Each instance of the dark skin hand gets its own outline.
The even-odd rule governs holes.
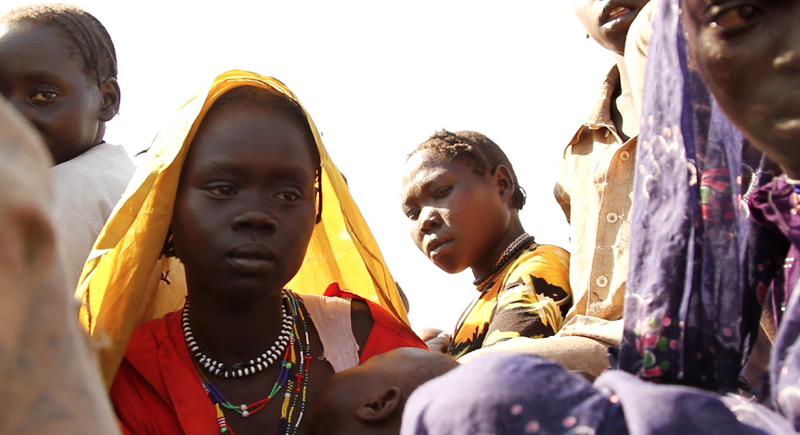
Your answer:
[[[451,340],[451,335],[439,329],[433,328],[425,328],[418,333],[418,335],[422,341],[423,340],[431,351],[439,353],[447,353]]]

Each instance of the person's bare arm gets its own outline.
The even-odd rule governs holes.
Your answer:
[[[43,146],[17,115],[0,98],[0,187],[0,262],[0,316],[4,325],[0,329],[0,434],[119,434],[118,428],[100,377],[95,357],[78,323],[76,302],[66,283],[49,214],[50,199],[47,173],[50,163]]]

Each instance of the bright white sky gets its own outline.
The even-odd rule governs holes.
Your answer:
[[[441,271],[419,252],[409,237],[407,221],[400,208],[400,181],[406,154],[438,129],[480,131],[498,143],[508,155],[529,198],[521,215],[524,227],[541,243],[552,243],[570,249],[567,223],[551,192],[559,172],[561,153],[588,112],[603,78],[613,61],[612,56],[586,37],[568,1],[544,2],[540,0],[454,1],[283,1],[73,0],[105,24],[117,48],[122,99],[120,115],[108,124],[107,142],[124,145],[131,154],[147,147],[165,119],[217,74],[235,68],[271,75],[286,83],[300,99],[323,134],[323,140],[334,161],[348,179],[352,193],[373,232],[392,273],[410,298],[410,317],[413,328],[434,327],[450,331],[474,293],[470,270],[452,276]],[[27,1],[1,0],[3,10]]]

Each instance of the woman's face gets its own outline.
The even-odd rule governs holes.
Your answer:
[[[411,155],[407,161],[402,190],[402,209],[408,218],[411,237],[420,250],[437,266],[448,273],[457,273],[469,267],[486,266],[487,271],[496,259],[493,249],[502,237],[511,219],[507,204],[503,200],[496,181],[496,176],[491,174],[479,175],[464,160],[448,161],[430,151],[420,151]]]
[[[113,113],[104,111],[108,94],[101,90],[94,78],[87,74],[77,46],[71,42],[63,30],[54,25],[32,25],[28,22],[8,27],[0,25],[0,91],[29,122],[38,130],[52,154],[57,165],[81,154],[102,140],[102,122],[109,120]]]
[[[290,115],[266,108],[238,105],[234,103],[215,111],[205,119],[191,145],[182,172],[176,198],[172,224],[176,253],[185,267],[189,285],[218,300],[252,301],[265,295],[269,291],[280,290],[296,273],[302,264],[315,222],[315,170],[304,126]]]
[[[800,2],[793,0],[683,0],[683,15],[691,53],[710,90],[731,121],[739,127],[744,134],[780,165],[793,179],[800,176],[800,70]]]
[[[588,34],[603,47],[616,53],[623,54],[628,31],[632,23],[642,8],[647,4],[649,0],[572,0],[573,8]]]

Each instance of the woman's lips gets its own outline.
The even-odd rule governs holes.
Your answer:
[[[453,239],[445,240],[438,239],[434,240],[428,244],[428,249],[427,249],[429,257],[432,257],[440,252],[442,248],[446,247],[453,242]]]
[[[262,245],[250,245],[237,248],[229,252],[227,257],[229,263],[242,272],[251,273],[261,273],[266,271],[271,268],[274,261],[274,255],[269,249]]]
[[[272,261],[261,258],[251,257],[229,257],[229,262],[237,269],[243,272],[250,273],[261,273],[265,272],[271,268]]]
[[[612,21],[617,19],[631,12],[631,9],[623,6],[619,6],[614,8],[610,11],[607,21]]]
[[[631,21],[636,15],[636,10],[638,9],[635,5],[631,5],[628,0],[610,0],[605,6],[601,15],[601,21],[600,23],[602,27],[613,28],[624,23]]]

